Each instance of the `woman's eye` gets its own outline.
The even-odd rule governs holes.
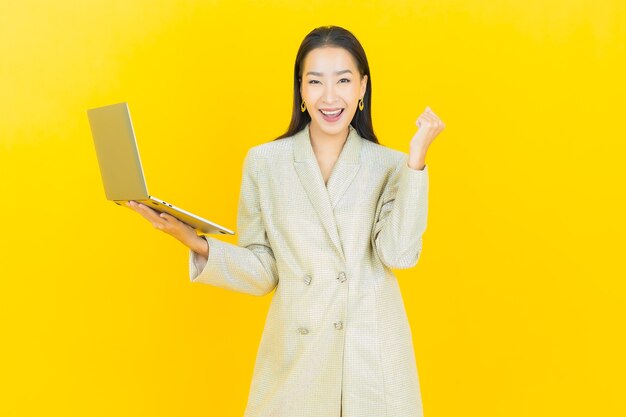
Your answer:
[[[319,81],[317,80],[310,80],[308,83],[310,84],[319,83]],[[339,81],[345,81],[349,83],[352,80],[344,78]]]

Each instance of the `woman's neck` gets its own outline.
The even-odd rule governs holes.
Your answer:
[[[347,139],[349,132],[349,127],[343,132],[339,134],[330,136],[311,125],[309,125],[309,135],[312,147],[316,155],[339,155]]]

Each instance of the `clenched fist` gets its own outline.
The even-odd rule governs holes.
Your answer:
[[[445,127],[444,122],[427,106],[424,112],[417,119],[416,123],[419,128],[418,132],[413,137],[410,143],[410,148],[411,152],[416,151],[425,154],[431,144],[434,140],[441,132]]]
[[[409,158],[407,163],[410,168],[416,170],[423,170],[425,166],[425,159],[427,151],[436,136],[445,128],[445,124],[441,120],[428,106],[426,109],[418,118],[416,122],[419,129],[410,142]]]

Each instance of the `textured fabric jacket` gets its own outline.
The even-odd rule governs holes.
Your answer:
[[[392,270],[409,268],[417,264],[422,248],[422,238],[427,222],[428,166],[416,171],[408,166],[408,154],[363,139],[352,126],[326,186],[312,148],[308,126],[293,136],[251,147],[244,160],[237,222],[238,244],[234,245],[205,235],[209,248],[208,262],[191,250],[189,254],[190,280],[260,297],[274,290],[258,351],[244,417],[417,417],[423,415],[420,389],[411,332],[398,282]]]

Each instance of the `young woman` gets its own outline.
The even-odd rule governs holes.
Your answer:
[[[289,130],[277,139],[250,148],[244,160],[237,221],[238,246],[204,235],[199,236],[194,229],[168,214],[159,214],[148,207],[131,201],[130,206],[160,229],[188,246],[190,280],[253,295],[264,295],[275,289],[258,351],[245,417],[415,417],[424,415],[410,328],[394,269],[414,267],[420,257],[428,207],[428,168],[425,164],[426,151],[445,125],[429,108],[417,118],[418,131],[408,143],[409,154],[380,145],[373,130],[371,115],[372,82],[364,49],[352,33],[338,26],[318,27],[306,36],[297,53],[294,72],[294,107]]]

